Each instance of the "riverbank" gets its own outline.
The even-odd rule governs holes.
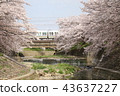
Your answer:
[[[32,75],[26,78],[23,78],[23,80],[68,80],[73,77],[73,74],[80,70],[80,68],[76,66],[73,66],[68,64],[62,63],[54,65],[43,64],[37,63],[32,63],[24,62],[24,65],[26,65],[31,68],[35,70],[35,73]]]
[[[0,80],[8,80],[12,78],[21,76],[26,74],[30,72],[30,69],[27,67],[26,67],[18,62],[9,57],[6,57],[2,55],[0,57]]]

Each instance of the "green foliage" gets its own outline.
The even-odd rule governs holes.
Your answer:
[[[59,70],[58,73],[63,74],[65,73],[61,70]]]
[[[90,46],[92,44],[86,43],[82,45],[81,48],[84,48]]]
[[[1,54],[0,52],[0,56],[3,56],[2,52]]]
[[[68,69],[67,67],[65,73],[67,74],[74,73],[75,72],[75,68],[74,67],[72,68],[68,67]]]
[[[45,49],[45,51],[54,51],[54,49]]]
[[[0,61],[7,61],[7,59],[5,58],[0,58]]]
[[[105,41],[104,40],[104,44],[107,44],[109,42]]]
[[[38,63],[34,63],[32,67],[32,69],[36,70],[39,69],[45,69],[47,67],[42,64]]]
[[[49,73],[49,70],[44,70],[45,73]]]
[[[71,50],[75,50],[78,49],[76,50],[80,49],[90,46],[92,44],[81,42],[79,43],[78,43],[71,48]]]
[[[37,63],[34,63],[32,69],[36,70],[39,69],[45,69],[44,72],[47,73],[56,73],[65,74],[69,74],[73,73],[78,70],[80,70],[80,68],[74,66],[64,63],[62,63],[54,65],[50,65]]]
[[[47,69],[49,70],[49,73],[56,73],[57,72],[56,69],[52,68]]]
[[[74,58],[70,56],[60,55],[47,55],[49,56],[44,55],[42,56],[38,56],[34,58]]]
[[[24,48],[25,51],[43,51],[43,49],[39,48]]]
[[[57,65],[57,69],[61,70],[62,71],[66,74],[70,74],[73,73],[79,69],[79,68],[65,63],[62,63]]]
[[[0,70],[4,67],[0,65]]]

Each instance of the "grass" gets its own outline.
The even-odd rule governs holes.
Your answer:
[[[48,68],[47,72],[48,70],[48,73],[56,73],[57,72],[56,69],[55,69],[51,67],[52,68]]]
[[[11,68],[11,66],[9,65],[3,64],[5,65],[0,65],[0,70],[4,69],[5,68]]]
[[[44,70],[45,73],[49,73],[49,70]]]
[[[21,72],[17,74],[17,76],[21,76],[26,73],[26,70],[21,70],[23,71],[19,71]]]
[[[61,73],[62,75],[62,73],[66,74],[70,74],[73,73],[79,69],[79,68],[65,63],[63,63],[56,65],[56,68],[59,69],[59,73]]]
[[[3,66],[0,65],[0,70],[3,69]]]
[[[45,51],[54,51],[54,49],[45,49]]]
[[[8,60],[4,58],[0,58],[0,61],[6,61]]]
[[[25,51],[43,51],[43,49],[39,48],[24,48]]]
[[[34,58],[74,58],[70,56],[60,55],[47,55],[49,56],[44,55],[42,56],[37,56]]]
[[[73,66],[65,63],[62,63],[54,65],[50,65],[37,63],[34,63],[32,67],[32,69],[36,70],[39,69],[45,69],[44,72],[47,73],[53,73],[66,74],[70,74],[75,72],[81,69],[78,67]]]
[[[63,74],[65,73],[61,70],[59,70],[58,73]]]
[[[0,56],[3,56],[2,52],[1,54],[0,52]]]
[[[32,69],[36,70],[39,69],[45,69],[47,67],[42,64],[36,63],[35,63],[32,65]]]

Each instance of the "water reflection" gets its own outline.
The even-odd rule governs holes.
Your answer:
[[[52,64],[55,65],[53,64],[65,63],[75,66],[77,66],[82,67],[86,65],[86,59],[25,59],[24,62],[30,62],[37,63],[48,64]]]

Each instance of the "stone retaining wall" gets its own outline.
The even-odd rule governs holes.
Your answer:
[[[23,51],[23,55],[26,56],[33,56],[34,57],[36,56],[40,56],[47,55],[45,56],[54,55],[55,51]]]

